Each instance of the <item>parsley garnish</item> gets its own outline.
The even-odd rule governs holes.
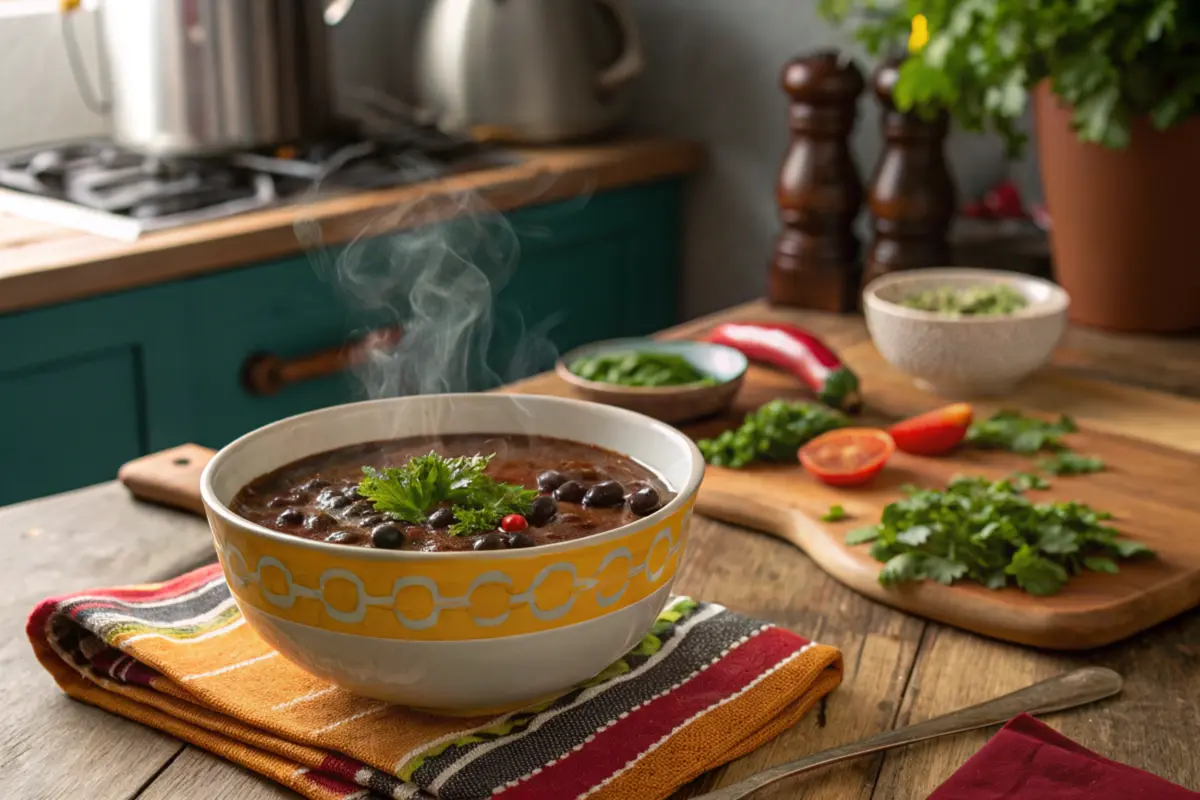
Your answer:
[[[1034,504],[1021,495],[1021,488],[1008,481],[991,482],[980,477],[963,477],[952,480],[944,491],[913,488],[906,489],[908,497],[885,506],[880,524],[852,531],[845,540],[848,545],[872,542],[871,555],[884,564],[878,579],[884,585],[929,578],[948,585],[963,577],[997,590],[1012,582],[1033,595],[1056,594],[1071,576],[1086,570],[1117,572],[1116,560],[1154,554],[1140,542],[1118,539],[1118,531],[1105,523],[1112,515],[1076,502]]]
[[[778,399],[769,402],[746,415],[741,426],[733,430],[728,430],[713,439],[699,440],[697,444],[707,463],[722,467],[741,468],[755,461],[795,461],[797,449],[803,444],[821,434],[848,424],[847,418],[841,414],[819,405],[793,402]]]
[[[449,504],[458,521],[447,530],[454,535],[465,535],[493,530],[507,514],[528,514],[538,492],[520,486],[498,482],[483,472],[495,455],[447,458],[432,452],[427,455],[412,458],[403,467],[390,467],[380,470],[363,466],[364,477],[358,488],[359,493],[372,502],[376,510],[413,524],[424,523],[431,508]]]
[[[1048,473],[1055,475],[1073,475],[1093,473],[1106,469],[1103,461],[1097,457],[1080,455],[1069,451],[1064,451],[1039,461],[1039,466]]]
[[[1020,454],[1031,455],[1042,450],[1058,451],[1066,448],[1060,437],[1078,430],[1073,420],[1064,414],[1057,422],[1048,422],[1037,418],[1027,417],[1018,411],[1002,410],[987,419],[973,423],[968,430],[966,441],[980,448],[1008,450]]]

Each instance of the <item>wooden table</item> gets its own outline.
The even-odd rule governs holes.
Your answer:
[[[1200,720],[1200,614],[1190,613],[1119,645],[1083,654],[1056,655],[996,642],[900,613],[858,596],[826,576],[802,552],[769,537],[697,517],[692,546],[678,589],[765,619],[841,648],[846,656],[846,679],[824,708],[762,748],[682,790],[680,799],[735,781],[767,766],[975,703],[1084,664],[1112,666],[1128,678],[1124,692],[1113,701],[1049,717],[1047,722],[1086,746],[1194,789],[1200,789],[1200,760],[1195,753]],[[0,510],[0,541],[5,553],[0,573],[0,675],[7,703],[0,724],[0,797],[131,799],[227,798],[241,800],[293,797],[291,793],[175,739],[65,698],[34,660],[23,632],[25,615],[41,597],[99,586],[162,579],[212,559],[208,529],[200,519],[134,502],[118,484],[109,483]],[[1200,349],[1200,341],[1121,338],[1075,331],[1067,339],[1056,362],[1011,400],[1025,407],[1074,411],[1088,423],[1200,452],[1200,400]],[[863,759],[779,784],[761,797],[903,800],[925,797],[984,743],[989,732],[978,732]],[[890,414],[913,397],[878,360],[858,319],[812,314],[790,315],[823,334],[865,378],[869,405]],[[776,313],[754,305],[722,313],[719,318],[769,317]],[[515,387],[525,391],[554,391],[553,379],[541,376]],[[686,335],[712,319],[673,332]]]

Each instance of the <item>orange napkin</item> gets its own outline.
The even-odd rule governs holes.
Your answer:
[[[790,726],[842,681],[842,655],[835,649],[713,605],[676,597],[641,644],[594,679],[554,700],[516,712],[480,718],[440,718],[344,692],[289,663],[245,625],[216,564],[161,584],[98,590],[45,600],[33,611],[26,629],[38,658],[68,695],[169,733],[255,771],[314,800],[358,798],[592,798],[662,799],[700,774],[752,750]]]

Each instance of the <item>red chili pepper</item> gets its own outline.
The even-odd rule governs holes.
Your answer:
[[[705,337],[706,341],[732,347],[743,353],[748,359],[784,369],[799,379],[817,395],[818,399],[829,406],[853,413],[861,409],[862,403],[857,376],[839,360],[835,353],[814,335],[794,325],[775,323],[726,323],[717,326]]]

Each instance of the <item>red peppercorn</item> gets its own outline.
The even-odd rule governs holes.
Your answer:
[[[501,530],[510,533],[522,531],[528,527],[528,523],[525,517],[519,514],[510,514],[503,518],[500,525]]]

